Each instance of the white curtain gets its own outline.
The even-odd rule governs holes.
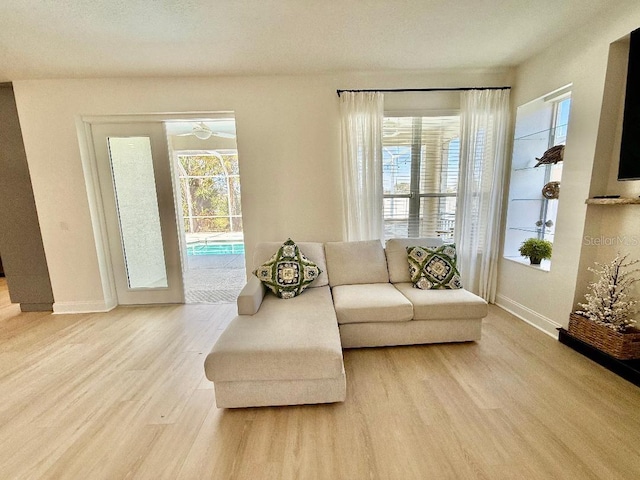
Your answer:
[[[500,225],[504,182],[507,131],[509,123],[509,90],[474,90],[461,92],[461,136],[460,169],[455,235],[458,254],[458,264],[463,282],[465,288],[479,295],[490,303],[495,302],[497,269],[499,254]]]
[[[383,215],[382,148],[382,127],[384,116],[383,94],[378,92],[342,92],[340,98],[342,141],[343,200],[345,214],[345,239],[350,241],[380,239],[384,238]]]

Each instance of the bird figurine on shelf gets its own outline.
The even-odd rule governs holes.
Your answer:
[[[540,166],[540,165],[555,164],[563,160],[564,149],[564,145],[558,145],[550,148],[545,152],[541,158],[535,158],[539,162],[533,168]]]

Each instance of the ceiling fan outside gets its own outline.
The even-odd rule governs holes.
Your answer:
[[[214,131],[203,122],[199,122],[194,124],[191,132],[180,134],[176,136],[187,136],[192,135],[200,139],[204,140],[208,139],[212,136],[223,138],[236,138],[235,134],[217,131]]]

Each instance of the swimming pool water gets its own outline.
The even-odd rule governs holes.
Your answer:
[[[187,246],[187,255],[191,256],[208,255],[221,255],[244,254],[244,243],[222,243],[220,244],[196,244]]]

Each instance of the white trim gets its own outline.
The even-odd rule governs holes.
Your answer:
[[[558,102],[567,98],[571,97],[572,89],[573,85],[574,84],[570,83],[542,97],[543,102]]]
[[[92,313],[109,312],[117,306],[115,302],[112,300],[107,302],[55,302],[53,305],[53,314],[81,314]]]
[[[217,111],[213,112],[192,112],[176,113],[172,112],[162,113],[134,114],[99,115],[84,115],[80,117],[82,121],[90,124],[97,123],[124,123],[147,122],[155,122],[184,121],[204,121],[216,119],[220,119],[235,118],[235,113],[232,111]]]
[[[87,195],[99,268],[104,299],[106,305],[116,305],[116,297],[115,282],[112,267],[110,252],[106,246],[108,241],[104,211],[103,207],[92,135],[90,124],[77,117],[76,126]]]
[[[199,149],[201,150],[193,149],[176,149],[172,147],[172,151],[178,156],[202,156],[219,154],[220,155],[237,155],[238,153],[237,147],[236,149],[224,148],[226,149]]]
[[[557,328],[563,326],[521,304],[510,299],[502,295],[498,294],[496,297],[496,305],[546,334],[558,340],[558,333]]]
[[[520,257],[522,256],[517,257],[509,256],[503,256],[504,259],[511,262],[517,263],[536,270],[546,272],[550,272],[551,264],[550,260],[543,259],[540,265],[532,265],[528,258]]]

